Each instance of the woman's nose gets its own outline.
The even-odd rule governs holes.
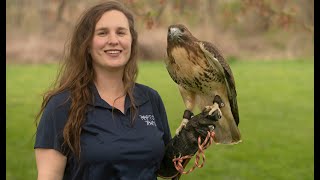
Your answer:
[[[113,45],[117,45],[118,43],[118,38],[116,34],[114,33],[110,33],[108,39],[108,44]]]

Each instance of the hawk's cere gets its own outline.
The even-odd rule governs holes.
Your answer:
[[[241,141],[241,136],[238,128],[239,120],[238,106],[237,104],[235,82],[232,72],[229,66],[218,49],[211,43],[199,40],[191,34],[191,33],[183,24],[169,25],[167,39],[167,53],[168,57],[165,61],[167,69],[172,79],[177,83],[186,108],[192,112],[197,105],[201,110],[206,106],[212,105],[214,99],[216,95],[220,96],[225,106],[219,108],[219,104],[216,104],[217,109],[221,112],[221,119],[215,123],[215,138],[214,140],[216,143],[231,144],[237,143]],[[178,134],[181,129],[187,123],[187,119],[183,119],[183,121],[176,132]]]

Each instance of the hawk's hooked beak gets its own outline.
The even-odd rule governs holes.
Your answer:
[[[169,35],[174,35],[172,36],[176,35],[179,35],[181,32],[179,28],[175,27],[170,27],[169,30]]]
[[[175,27],[169,27],[168,32],[168,38],[172,39],[172,40],[176,38],[179,38],[180,37],[182,32],[181,31],[179,28]]]

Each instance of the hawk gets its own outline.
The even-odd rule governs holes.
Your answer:
[[[216,121],[214,130],[215,134],[214,139],[215,143],[228,144],[235,144],[241,142],[241,136],[238,128],[239,120],[239,114],[238,110],[236,89],[233,74],[228,64],[220,52],[212,43],[200,40],[193,36],[186,26],[178,24],[168,26],[167,43],[167,57],[165,61],[166,67],[169,74],[178,87],[183,100],[186,107],[186,111],[192,112],[195,107],[202,109],[209,105],[215,105],[221,116],[220,121]],[[176,133],[178,135],[181,129],[185,126],[189,119],[183,118],[181,125],[177,128]],[[217,96],[222,100],[222,104],[214,102]]]

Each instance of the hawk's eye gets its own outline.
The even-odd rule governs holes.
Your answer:
[[[181,28],[181,32],[184,33],[185,32],[185,28]]]

